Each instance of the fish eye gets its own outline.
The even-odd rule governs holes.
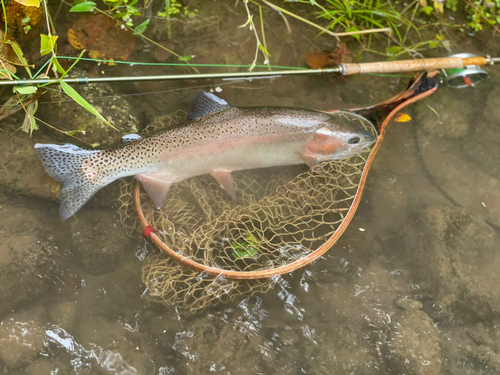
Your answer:
[[[355,136],[351,138],[348,140],[349,145],[350,144],[358,144],[360,142],[360,138],[357,136]]]

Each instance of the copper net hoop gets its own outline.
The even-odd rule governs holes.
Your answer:
[[[166,254],[176,262],[206,276],[215,277],[232,280],[265,279],[289,273],[310,263],[317,259],[327,252],[343,233],[351,221],[359,205],[363,189],[365,185],[369,169],[382,142],[384,133],[389,122],[401,109],[432,94],[437,90],[437,86],[407,98],[392,110],[385,118],[379,127],[379,134],[372,148],[360,154],[348,159],[347,163],[351,163],[358,168],[360,173],[355,182],[356,186],[355,192],[338,225],[323,243],[314,250],[309,250],[304,252],[294,260],[280,264],[268,264],[266,268],[252,269],[252,260],[239,259],[221,264],[231,267],[235,263],[242,264],[239,270],[222,268],[219,264],[214,267],[214,259],[207,259],[206,253],[199,254],[183,254],[167,244],[166,241],[172,238],[171,234],[155,230],[155,221],[151,210],[144,210],[145,199],[139,183],[136,184],[134,191],[134,198],[140,224],[143,230],[143,234],[147,237]],[[333,172],[342,163],[336,162],[327,163],[327,174]],[[196,218],[188,217],[184,220],[196,220]],[[312,170],[312,173],[321,172]],[[240,236],[244,236],[244,230]],[[359,163],[363,164],[361,169]],[[182,204],[180,200],[177,205]],[[180,243],[181,247],[185,245]]]

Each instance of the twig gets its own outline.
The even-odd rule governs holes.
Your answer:
[[[22,67],[26,67],[35,68],[35,65],[29,65],[29,64],[27,65],[19,63],[17,63],[10,61],[7,59],[1,56],[0,55],[0,59],[1,59],[12,65],[20,66]]]
[[[238,27],[245,27],[248,25],[250,30],[253,31],[257,42],[255,55],[254,60],[248,70],[252,71],[257,63],[257,61],[259,50],[263,53],[265,59],[264,64],[269,66],[269,54],[266,48],[261,43],[253,21],[253,16],[250,12],[248,5],[248,0],[244,0],[243,3],[245,7],[247,14],[248,18],[246,23]]]
[[[280,13],[284,13],[293,17],[307,24],[323,31],[324,32],[333,36],[340,42],[338,35],[338,34],[333,32],[318,25],[299,16],[282,8],[275,5],[271,3],[266,0],[262,0],[264,3],[276,11]]]
[[[34,116],[35,119],[40,122],[54,130],[55,130],[67,136],[77,139],[77,140],[86,144],[93,148],[95,148],[93,145],[81,139],[59,129],[58,129],[55,127]]]
[[[24,108],[23,105],[18,105],[12,110],[7,112],[0,116],[0,121],[1,121],[11,115],[18,112],[19,111]],[[43,95],[44,91],[38,93],[31,98],[27,100],[24,104],[26,106],[34,102],[40,98]]]
[[[391,32],[391,28],[385,28],[364,30],[360,30],[351,32],[335,33],[314,23],[303,18],[295,14],[268,2],[267,0],[261,0],[266,4],[272,8],[277,11],[282,12],[295,18],[320,30],[333,36],[340,42],[339,37],[345,36],[376,33],[385,32]]]

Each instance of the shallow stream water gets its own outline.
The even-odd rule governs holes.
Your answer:
[[[71,142],[42,125],[31,137],[17,130],[25,117],[19,113],[0,122],[0,344],[0,369],[6,374],[388,374],[500,374],[500,192],[500,88],[500,70],[490,66],[490,78],[474,88],[458,90],[442,86],[434,95],[403,110],[413,119],[406,123],[391,123],[369,176],[360,206],[350,226],[329,252],[315,263],[277,279],[273,290],[210,307],[190,315],[151,301],[141,278],[141,269],[157,250],[136,231],[129,236],[118,215],[119,182],[108,186],[72,218],[63,223],[58,217],[57,184],[49,181],[34,152],[33,144]],[[223,89],[218,95],[236,106],[289,106],[324,110],[368,106],[392,97],[405,87],[410,77],[355,76],[347,78],[313,76],[233,81],[194,81],[118,84],[82,89],[82,95],[105,112],[124,133],[143,129],[157,118],[187,109],[196,89]],[[238,28],[247,19],[243,8],[220,4],[200,11],[191,22],[175,24],[172,38],[180,55],[194,54],[196,63],[246,64],[252,61],[256,43],[252,32]],[[316,49],[333,50],[336,41],[294,21],[291,36],[277,13],[265,12],[267,43],[273,65],[304,66],[305,55]],[[41,102],[38,117],[55,126],[69,126],[81,116],[74,103],[55,94]],[[180,72],[172,68],[81,64],[81,70],[100,75],[142,75]],[[453,52],[477,52],[499,55],[492,38],[461,35],[454,35]],[[154,62],[151,46],[139,41],[139,47],[129,60]],[[112,145],[114,134],[108,129],[97,133],[103,146]],[[11,94],[5,90],[0,93],[3,103]],[[156,35],[163,38],[166,31],[157,26]],[[448,54],[444,49],[433,53]]]

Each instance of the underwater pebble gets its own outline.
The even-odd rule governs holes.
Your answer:
[[[396,300],[396,304],[397,306],[406,310],[415,309],[421,309],[424,307],[423,306],[422,302],[416,300],[412,300],[412,299],[406,296],[402,297],[401,297]]]

